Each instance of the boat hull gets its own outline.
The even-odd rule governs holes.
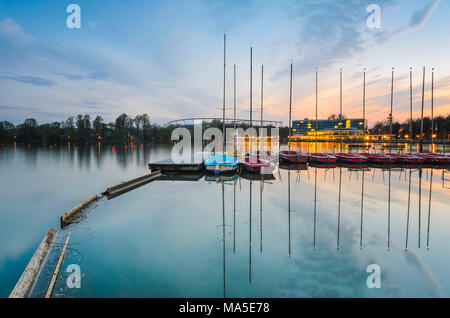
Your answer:
[[[309,158],[309,155],[303,153],[292,151],[281,151],[279,154],[280,161],[282,161],[288,163],[298,163],[296,164],[304,163],[308,162]]]
[[[308,159],[312,162],[321,163],[333,163],[337,161],[337,159],[335,156],[327,154],[321,153],[311,153],[310,155],[310,159]]]

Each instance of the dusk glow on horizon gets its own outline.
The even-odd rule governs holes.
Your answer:
[[[315,69],[318,68],[318,117],[322,120],[339,113],[339,81],[341,68],[343,80],[343,114],[348,117],[362,117],[363,70],[366,72],[366,116],[370,126],[387,119],[390,109],[391,70],[394,69],[394,90],[393,121],[403,121],[409,118],[409,71],[413,70],[413,118],[419,118],[422,96],[422,71],[425,66],[425,116],[431,115],[431,73],[434,72],[434,116],[450,114],[450,63],[446,54],[450,46],[448,39],[450,3],[438,0],[408,1],[377,1],[355,0],[342,2],[332,1],[270,1],[244,0],[222,1],[129,1],[125,7],[122,1],[75,1],[81,9],[81,28],[68,28],[66,24],[68,3],[51,1],[0,1],[0,119],[18,124],[31,117],[41,122],[61,121],[78,114],[101,115],[108,123],[124,112],[133,117],[146,112],[153,123],[163,124],[171,120],[189,117],[221,117],[223,78],[223,33],[227,35],[226,109],[233,108],[233,65],[236,64],[237,118],[249,118],[250,46],[253,46],[253,107],[256,112],[260,101],[261,67],[264,63],[264,119],[288,122],[289,88],[289,66],[293,62],[293,119],[315,118]],[[370,26],[369,21],[374,13],[368,10],[373,3],[381,8],[379,27]],[[233,117],[230,109],[225,116]]]

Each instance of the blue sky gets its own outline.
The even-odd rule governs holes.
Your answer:
[[[339,111],[339,67],[344,69],[344,114],[361,117],[362,69],[367,67],[367,116],[371,124],[388,116],[390,104],[390,84],[391,68],[395,66],[394,119],[405,120],[409,111],[409,66],[414,69],[414,113],[419,116],[422,66],[426,66],[426,115],[429,115],[431,67],[435,67],[435,113],[450,114],[450,63],[446,55],[449,50],[450,2],[434,0],[359,0],[337,1],[332,0],[276,1],[253,0],[153,1],[134,0],[126,1],[112,0],[66,1],[0,0],[0,119],[18,123],[31,116],[40,122],[61,121],[79,113],[99,114],[110,122],[122,112],[132,115],[148,113],[152,121],[160,123],[179,118],[221,116],[223,55],[223,33],[227,32],[227,107],[232,107],[232,64],[237,66],[237,97],[238,117],[247,118],[249,106],[249,47],[253,45],[253,103],[255,110],[260,104],[260,68],[264,63],[264,115],[266,119],[282,120],[287,123],[289,92],[289,63],[294,62],[294,118],[314,117],[314,70],[319,66],[319,117],[324,118]],[[381,29],[368,29],[366,7],[371,3],[379,4],[382,10]],[[66,8],[71,2],[81,6],[81,29],[68,29]]]

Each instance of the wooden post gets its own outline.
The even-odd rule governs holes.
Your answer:
[[[66,237],[65,244],[64,242],[63,248],[58,259],[57,264],[56,266],[50,282],[49,287],[45,296],[45,298],[51,298],[57,278],[59,274],[59,272],[64,256],[67,246],[70,236],[70,231],[69,231]]]
[[[8,298],[24,298],[28,297],[33,287],[44,262],[52,245],[57,233],[57,231],[53,229],[50,229],[45,236],[27,266]]]

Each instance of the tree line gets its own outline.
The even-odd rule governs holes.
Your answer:
[[[44,142],[55,143],[63,141],[84,142],[96,140],[117,141],[126,143],[130,141],[139,142],[166,142],[170,141],[172,130],[177,126],[163,126],[151,123],[148,114],[138,115],[133,118],[124,113],[116,118],[114,122],[106,123],[99,114],[92,120],[90,114],[72,116],[61,122],[46,123],[41,125],[33,118],[26,119],[23,123],[16,126],[8,121],[0,121],[0,141],[5,142],[14,140],[24,142]],[[450,115],[434,117],[434,139],[448,138],[450,131]],[[403,123],[397,122],[392,122],[392,133],[399,139],[410,138],[410,121],[406,119]],[[381,135],[389,133],[389,119],[377,123],[368,131],[372,134]],[[432,131],[432,119],[426,116],[423,121],[423,127],[424,139],[431,139]],[[413,139],[419,139],[421,120],[416,118],[412,123],[413,129]],[[288,128],[282,127],[279,134],[282,140],[287,139]],[[221,121],[211,122],[210,126],[221,128]]]
[[[442,116],[434,117],[433,122],[430,117],[424,117],[423,122],[423,134],[424,139],[431,139],[433,134],[433,138],[437,139],[441,139],[448,138],[448,134],[450,134],[450,115],[445,116],[447,117]],[[392,122],[392,134],[401,139],[407,138],[411,138],[410,134],[410,121],[409,119],[402,122]],[[389,118],[384,121],[377,122],[371,130],[369,131],[373,134],[389,134],[390,125],[389,122]],[[421,119],[412,119],[412,139],[420,139],[421,123]],[[434,127],[432,132],[432,122]]]
[[[33,118],[27,118],[23,123],[16,126],[8,121],[0,121],[0,141],[6,142],[15,140],[22,142],[42,142],[55,143],[64,141],[85,142],[96,140],[101,140],[125,142],[125,143],[130,141],[139,142],[169,141],[174,127],[168,126],[163,126],[151,123],[148,114],[137,115],[133,118],[124,113],[116,118],[114,122],[105,123],[102,117],[98,115],[92,120],[90,114],[71,116],[64,121],[40,124]]]

